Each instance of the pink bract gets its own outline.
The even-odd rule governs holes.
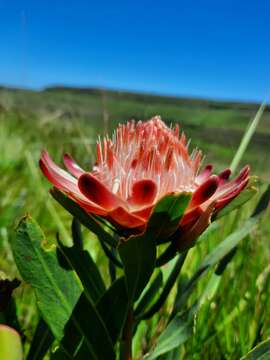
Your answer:
[[[120,229],[128,229],[135,232],[143,231],[151,214],[152,209],[159,200],[168,194],[187,192],[193,195],[185,213],[179,225],[183,237],[194,234],[198,236],[207,226],[212,215],[224,207],[244,189],[249,179],[249,166],[244,167],[238,176],[233,180],[229,180],[231,169],[226,169],[218,175],[212,174],[212,165],[207,165],[200,172],[201,158],[201,152],[194,149],[190,155],[184,133],[180,134],[178,124],[173,128],[167,127],[160,117],[157,116],[145,122],[130,121],[124,125],[120,124],[111,138],[107,137],[98,141],[96,151],[96,162],[91,171],[85,171],[68,155],[64,154],[64,163],[68,172],[60,168],[52,161],[47,152],[43,150],[40,162],[40,166],[43,173],[55,187],[66,194],[82,207],[86,212],[104,217]]]

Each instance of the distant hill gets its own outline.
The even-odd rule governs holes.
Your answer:
[[[50,87],[46,87],[43,91],[62,92],[67,92],[77,94],[99,95],[104,92],[111,96],[118,97],[123,97],[127,99],[140,101],[161,103],[162,102],[168,104],[190,105],[211,108],[222,108],[222,109],[226,108],[230,109],[235,108],[243,110],[250,110],[258,108],[259,104],[255,102],[226,101],[195,97],[188,97],[172,96],[128,91],[107,89],[106,88],[84,87],[55,86],[54,86]],[[270,111],[270,104],[267,110]]]
[[[153,94],[138,93],[99,88],[81,88],[62,86],[54,86],[38,91],[0,87],[0,113],[4,109],[35,114],[35,116],[64,121],[77,121],[81,123],[87,120],[95,132],[101,134],[112,131],[119,122],[124,122],[131,118],[138,119],[148,119],[155,115],[160,115],[168,123],[179,122],[192,142],[206,152],[211,160],[226,166],[230,161],[250,120],[254,117],[260,105],[256,103],[230,102],[206,99],[164,96]],[[268,155],[270,149],[270,106],[267,106],[261,122],[254,137],[244,160],[265,171],[270,172],[270,159]]]
[[[252,110],[257,109],[260,104],[255,102],[251,102],[229,101],[195,97],[171,96],[167,95],[153,94],[141,92],[135,92],[122,90],[102,88],[92,87],[81,87],[65,86],[59,85],[47,87],[40,91],[37,91],[28,89],[2,86],[0,84],[0,91],[22,92],[45,92],[43,93],[49,92],[79,94],[98,96],[105,93],[112,97],[119,98],[123,98],[135,101],[164,103],[168,104],[189,105],[217,109],[227,109]],[[266,107],[266,111],[270,111],[270,104]]]

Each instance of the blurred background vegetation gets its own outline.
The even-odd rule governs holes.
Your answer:
[[[95,144],[97,136],[112,132],[119,122],[124,122],[131,118],[144,120],[159,114],[168,124],[178,122],[191,140],[190,148],[199,147],[206,156],[205,163],[212,162],[218,171],[229,166],[247,126],[257,112],[259,105],[254,103],[222,102],[199,99],[177,98],[113,91],[102,89],[81,89],[54,87],[39,92],[19,89],[0,88],[0,186],[1,190],[0,205],[0,270],[10,277],[18,276],[9,246],[15,224],[23,214],[30,213],[39,223],[45,232],[49,244],[54,243],[56,231],[60,232],[61,236],[68,240],[71,218],[48,194],[49,184],[42,178],[38,166],[38,161],[41,149],[45,147],[59,164],[64,152],[69,152],[83,168],[89,169],[95,158]],[[270,248],[269,243],[270,227],[266,215],[254,234],[243,241],[233,261],[226,271],[217,294],[201,309],[194,325],[194,337],[187,342],[182,350],[187,359],[237,359],[260,341],[270,335],[270,308],[268,286],[270,275]],[[249,163],[252,169],[252,174],[257,174],[265,183],[270,181],[270,107],[268,106],[242,160],[242,165]],[[240,211],[229,216],[195,248],[189,254],[182,281],[191,274],[208,251],[231,231],[246,215],[251,213],[254,207],[255,200],[248,204]],[[27,284],[23,284],[16,292],[16,300],[18,307],[18,315],[27,338],[31,339],[37,319],[35,299]],[[171,304],[169,299],[162,311],[164,316],[147,321],[138,331],[136,346],[139,354],[144,351],[151,334],[161,331],[164,320],[169,313]],[[96,240],[85,231],[85,245],[102,268],[103,277],[108,281],[107,262]],[[206,279],[196,287],[196,292],[202,292]]]

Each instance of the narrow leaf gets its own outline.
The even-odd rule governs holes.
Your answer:
[[[90,345],[92,349],[90,352],[95,357],[98,353],[95,355],[95,344],[91,344],[96,339],[92,336],[90,336],[90,340],[86,343],[86,332],[96,332],[95,322],[99,323],[98,325],[101,338],[103,332],[103,336],[108,343],[115,343],[119,335],[126,317],[128,302],[124,276],[115,281],[99,300],[95,308],[93,306],[92,301],[87,303],[87,299],[84,298],[80,300],[80,305],[78,304],[74,313],[75,317],[81,316],[79,312],[85,312],[85,316],[88,320],[90,329],[82,328],[83,332],[79,333],[71,319],[65,327],[65,335],[61,343],[62,348],[59,348],[52,359],[57,359],[65,356],[64,348],[71,358],[79,358],[80,354],[84,354],[88,352],[88,356]],[[84,306],[84,309],[79,309],[79,306]],[[89,312],[89,307],[92,310]],[[109,335],[110,340],[107,339]]]
[[[157,293],[161,286],[162,286],[163,276],[161,270],[160,272],[159,270],[157,275],[153,281],[142,295],[135,309],[134,314],[135,317],[139,317],[146,308],[151,302],[154,297]]]
[[[67,247],[62,244],[58,240],[59,250],[66,261],[70,266],[77,274],[81,281],[85,291],[90,298],[95,302],[102,296],[105,291],[105,285],[98,269],[96,265],[88,251],[82,250],[74,245],[73,247]]]
[[[252,215],[252,217],[256,217],[257,216],[267,209],[269,205],[270,199],[270,185],[268,185],[266,190],[265,191],[262,195]]]
[[[199,268],[199,269],[203,269],[207,267],[209,267],[215,264],[223,258],[233,250],[237,244],[253,230],[258,220],[257,216],[256,218],[251,218],[245,221],[236,231],[231,234],[224,240],[219,244],[217,246],[212,252],[205,257]]]
[[[31,342],[31,346],[27,356],[27,360],[40,360],[44,359],[44,357],[52,344],[54,339],[54,337],[49,328],[42,318],[41,318],[38,323],[34,336]]]
[[[175,306],[177,312],[180,310],[192,291],[195,285],[204,273],[205,274],[210,267],[220,261],[235,248],[240,241],[248,235],[255,226],[256,222],[258,221],[258,217],[254,217],[247,220],[241,225],[241,227],[231,234],[216,247],[211,253],[206,256],[199,267],[186,286],[181,296]]]
[[[115,281],[98,302],[96,306],[98,312],[106,326],[110,335],[113,344],[115,344],[123,327],[126,318],[128,307],[128,302],[126,286],[124,276]]]
[[[105,254],[109,260],[110,261],[116,266],[119,268],[123,268],[123,266],[121,262],[116,255],[116,254],[112,249],[113,247],[110,248],[105,242],[101,241],[100,240],[100,244]]]
[[[119,251],[124,267],[129,297],[130,300],[137,300],[147,283],[150,278],[155,267],[156,252],[156,248],[155,241],[153,235],[147,232],[140,236],[133,236],[119,246]]]
[[[153,360],[164,354],[169,352],[178,347],[182,344],[191,336],[192,332],[192,327],[190,321],[186,321],[183,317],[178,314],[169,324],[167,327],[159,337],[157,341],[156,345],[151,353],[143,357],[144,360]]]
[[[75,354],[83,338],[84,352],[87,352],[90,359],[102,360],[115,359],[115,355],[112,342],[106,327],[93,302],[83,293],[82,293],[73,311],[72,315],[65,328],[65,334],[61,344],[64,349],[69,352],[72,359]]]
[[[178,259],[177,259],[163,288],[161,293],[158,298],[156,302],[143,314],[141,316],[142,319],[147,319],[153,316],[156,312],[160,310],[162,306],[168,297],[169,294],[174,285],[181,270],[187,255],[187,252],[185,252],[179,255],[178,254]]]
[[[155,234],[154,235],[157,243],[162,243],[166,241],[170,235],[174,234],[178,227],[179,227],[179,223],[188,205],[191,198],[191,193],[182,193],[180,194],[170,194],[164,197],[158,202],[153,211],[149,221],[148,227],[148,231]]]
[[[267,339],[259,344],[244,356],[239,360],[266,360],[270,359],[270,339]]]
[[[159,357],[159,360],[171,360],[180,359],[181,353],[181,349],[182,348],[178,347],[164,354]]]
[[[65,332],[64,336],[61,341],[60,346],[51,356],[51,360],[73,359],[83,341],[83,337],[81,329],[80,328],[79,332],[75,322],[71,319],[70,319],[66,325],[64,331]],[[86,351],[89,353],[93,353],[89,350],[89,346],[86,345]]]
[[[83,249],[83,239],[81,231],[81,225],[79,221],[75,218],[73,218],[72,225],[72,237],[74,245],[75,246],[79,248],[79,249]]]
[[[155,266],[156,256],[156,242],[158,242],[166,236],[171,234],[175,231],[179,224],[179,222],[190,200],[190,193],[182,193],[180,194],[170,194],[159,201],[152,212],[151,216],[148,223],[146,231],[142,235],[132,236],[127,240],[120,244],[119,251],[124,267],[126,278],[129,298],[134,301],[138,298],[151,277]]]
[[[236,231],[230,235],[221,243],[207,256],[199,267],[197,271],[185,287],[182,293],[175,302],[172,318],[167,327],[157,341],[156,345],[150,354],[144,357],[145,360],[153,360],[164,354],[170,354],[171,351],[178,348],[182,344],[192,335],[192,323],[193,319],[201,305],[207,297],[213,296],[219,284],[221,274],[231,260],[235,253],[237,244],[252,230],[259,218],[259,216],[267,207],[269,203],[270,192],[268,188],[261,198],[254,212],[253,216],[249,219]],[[198,279],[213,265],[220,262],[216,270],[201,297],[185,314],[181,313],[182,306],[186,301]],[[268,359],[270,352],[269,340],[265,344],[263,343],[254,349],[255,353],[257,357],[253,357],[252,351],[246,355],[251,357],[245,357],[240,360],[251,360],[255,359],[264,360]]]

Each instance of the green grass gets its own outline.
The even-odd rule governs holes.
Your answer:
[[[107,126],[110,131],[118,123],[133,117],[137,119],[146,119],[157,114],[169,122],[179,121],[187,134],[192,140],[191,145],[200,147],[211,162],[219,169],[229,166],[248,123],[255,115],[260,105],[254,104],[224,103],[195,99],[182,99],[95,90],[89,91],[76,91],[64,89],[53,89],[41,92],[34,92],[23,90],[0,89],[0,185],[1,189],[0,206],[0,269],[10,277],[18,276],[9,247],[9,241],[13,235],[14,225],[24,213],[29,213],[39,222],[50,242],[54,242],[57,230],[68,241],[71,218],[48,194],[49,184],[42,178],[37,165],[41,149],[45,147],[60,164],[63,152],[70,152],[86,169],[94,160],[94,147],[97,134],[103,134]],[[241,243],[236,255],[223,276],[218,291],[212,299],[204,304],[196,318],[193,336],[181,350],[184,359],[238,359],[261,340],[267,338],[270,333],[270,305],[269,301],[270,257],[269,242],[270,228],[266,215],[255,232]],[[268,182],[270,178],[270,109],[267,107],[255,134],[240,164],[251,163],[252,173],[260,176]],[[245,206],[241,212],[235,213],[220,222],[220,226],[201,243],[191,251],[186,262],[182,279],[190,276],[208,252],[251,212],[255,200]],[[29,340],[32,335],[37,316],[33,294],[27,285],[23,284],[16,292],[19,318]],[[149,334],[162,328],[163,322],[156,317],[140,327],[137,338],[137,347],[139,352],[147,348]],[[95,238],[84,231],[86,246],[102,268],[102,273],[108,277],[107,263]],[[190,301],[201,294],[212,272],[198,284]],[[166,317],[170,309],[170,298],[163,310]],[[108,114],[108,125],[104,120]]]
[[[61,129],[61,125],[73,129],[72,137],[62,138],[61,145],[67,146],[67,142],[76,142],[78,137],[82,137],[89,146],[94,142],[96,133],[104,134],[107,128],[110,133],[119,122],[124,122],[129,118],[146,119],[158,114],[169,123],[179,122],[194,146],[199,146],[207,156],[208,161],[213,162],[219,165],[229,164],[236,150],[249,121],[253,119],[260,104],[228,103],[195,99],[184,99],[117,92],[94,89],[90,90],[61,88],[53,88],[38,92],[26,90],[15,90],[0,88],[0,103],[4,108],[27,112],[30,117],[34,115],[39,118],[46,129],[46,124],[56,123],[54,137],[57,138],[57,129]],[[270,148],[270,108],[266,107],[263,117],[253,138],[252,143],[248,148],[242,163],[247,162],[251,164],[252,168],[268,181],[270,177],[270,158],[266,155]],[[87,132],[90,127],[93,131],[91,137]],[[72,120],[76,120],[76,125],[70,124]],[[108,124],[103,120],[108,116]]]

